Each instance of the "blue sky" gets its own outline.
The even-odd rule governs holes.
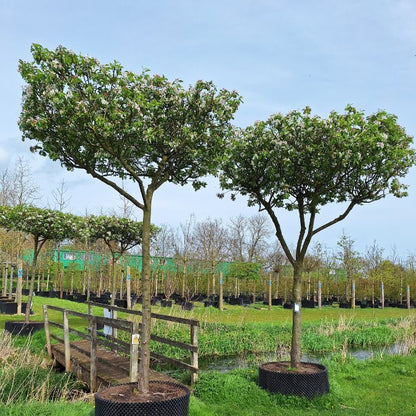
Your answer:
[[[416,2],[412,0],[351,0],[347,2],[330,0],[213,0],[206,2],[186,0],[164,1],[122,0],[118,1],[0,0],[0,49],[1,55],[0,78],[0,169],[11,168],[20,154],[30,162],[35,179],[44,195],[38,205],[52,204],[52,195],[64,178],[70,199],[70,210],[77,214],[107,212],[121,206],[117,193],[81,172],[67,172],[57,164],[28,151],[29,143],[21,142],[17,121],[20,110],[22,81],[17,71],[18,59],[31,60],[30,45],[35,42],[52,49],[61,44],[75,51],[95,57],[104,62],[118,60],[126,69],[140,72],[144,68],[172,79],[181,78],[186,86],[199,79],[212,80],[220,88],[236,89],[245,99],[236,115],[235,124],[245,126],[272,114],[310,106],[313,112],[325,118],[331,110],[342,111],[349,102],[369,114],[381,108],[394,113],[408,134],[415,135],[416,129],[415,105],[416,89]],[[346,220],[317,236],[317,241],[334,248],[343,231],[356,241],[357,249],[363,250],[375,242],[384,249],[387,256],[395,248],[403,258],[416,252],[416,169],[412,169],[405,181],[410,185],[409,198],[403,199],[389,198],[355,209]],[[217,181],[210,178],[208,188],[196,193],[189,187],[164,186],[155,196],[153,222],[157,224],[168,223],[175,227],[184,222],[194,213],[197,220],[222,217],[225,223],[235,215],[254,216],[257,210],[247,207],[243,197],[234,202],[216,199]],[[283,212],[282,219],[289,241],[296,241],[296,219]],[[339,212],[340,207],[332,206],[323,210],[321,222],[331,219]]]

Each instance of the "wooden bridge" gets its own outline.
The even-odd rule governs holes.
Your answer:
[[[64,367],[66,371],[74,373],[77,377],[87,383],[93,392],[110,385],[137,381],[140,350],[141,311],[131,310],[113,306],[89,302],[87,314],[82,313],[49,305],[43,306],[46,339],[48,354]],[[157,320],[171,322],[189,326],[189,342],[174,340],[152,334],[151,340],[187,351],[190,355],[189,363],[151,351],[151,358],[162,363],[167,363],[173,366],[187,370],[191,373],[191,384],[195,383],[198,375],[198,353],[197,330],[200,321],[165,315],[151,313],[151,317]],[[172,381],[171,377],[150,369],[150,379],[168,379]],[[117,319],[117,313],[127,319]],[[104,316],[104,309],[111,317]],[[52,344],[52,339],[59,342]],[[51,326],[59,330],[51,330]],[[84,331],[78,330],[84,326]],[[104,328],[104,333],[98,329]]]

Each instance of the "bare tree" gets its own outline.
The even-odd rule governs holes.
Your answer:
[[[52,196],[54,203],[54,207],[52,208],[62,212],[68,207],[71,197],[67,197],[66,195],[68,191],[66,184],[64,179],[62,179],[59,186],[53,191],[52,192]]]
[[[153,259],[155,270],[153,282],[154,294],[157,295],[159,287],[159,277],[161,285],[163,284],[163,278],[165,274],[163,271],[166,267],[168,257],[173,257],[174,253],[174,234],[172,228],[166,224],[162,224],[158,229],[154,240],[153,247],[154,254]],[[171,277],[166,275],[165,288],[165,294],[167,299],[168,299],[175,287],[174,282]]]
[[[12,188],[10,196],[11,198],[11,205],[15,206],[25,204],[31,204],[39,198],[39,189],[38,185],[34,182],[30,166],[27,160],[26,161],[23,157],[19,157],[16,163],[15,169],[12,178],[13,190]]]
[[[230,233],[229,237],[230,245],[230,255],[232,260],[241,262],[245,261],[246,247],[247,221],[247,219],[241,215],[238,216],[230,220]]]
[[[215,274],[218,264],[226,259],[228,254],[228,243],[229,239],[228,230],[222,226],[221,220],[208,218],[207,220],[196,223],[194,237],[198,255],[201,260],[205,262],[208,270],[211,274],[211,279],[212,285],[210,290],[210,283],[209,278],[207,284],[207,293],[215,294]]]
[[[248,262],[252,263],[260,260],[264,260],[267,254],[268,244],[267,240],[270,236],[268,217],[260,214],[247,218],[240,215],[230,220],[230,235],[229,239],[230,243],[230,254],[232,259],[236,261]]]
[[[265,255],[268,245],[267,239],[270,237],[271,233],[269,229],[269,225],[270,225],[268,217],[264,215],[260,214],[253,216],[248,219],[248,238],[246,242],[247,250],[247,262],[255,262],[264,259]]]
[[[180,262],[180,266],[182,267],[183,275],[181,291],[181,297],[189,297],[189,287],[187,283],[188,272],[188,268],[192,258],[196,256],[195,252],[194,241],[194,235],[195,219],[192,214],[185,223],[181,223],[179,228],[175,236],[173,244],[174,244],[175,255],[176,259]]]
[[[29,163],[23,157],[19,157],[16,163],[13,172],[7,169],[0,173],[0,205],[6,205],[13,206],[25,204],[32,204],[35,200],[39,198],[39,187],[34,183]]]

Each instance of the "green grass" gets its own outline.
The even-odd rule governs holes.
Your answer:
[[[285,416],[366,416],[370,415],[385,416],[414,416],[416,412],[416,398],[414,391],[416,376],[416,355],[384,357],[360,362],[351,359],[346,361],[341,357],[324,363],[328,366],[331,392],[329,394],[311,401],[301,398],[270,394],[257,386],[258,374],[257,369],[234,370],[225,373],[211,372],[202,374],[191,397],[189,416],[270,416],[280,415]],[[18,416],[64,416],[93,415],[93,403],[78,402],[80,403],[53,402],[39,403],[32,403],[4,406],[0,406],[0,415]]]
[[[257,386],[258,373],[256,369],[246,370],[235,370],[225,373],[206,373],[202,375],[196,387],[194,400],[191,404],[190,416],[231,416],[237,414],[243,416],[268,416],[276,415],[289,416],[306,415],[310,416],[343,415],[366,416],[370,415],[385,416],[393,415],[408,416],[416,414],[416,398],[414,394],[414,388],[416,376],[416,355],[411,356],[398,356],[359,362],[353,360],[347,362],[332,360],[326,363],[329,369],[331,392],[326,395],[311,401],[301,398],[270,394]]]

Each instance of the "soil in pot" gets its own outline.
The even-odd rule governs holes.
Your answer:
[[[144,395],[137,392],[137,383],[131,383],[119,385],[107,388],[95,394],[95,416],[124,416],[128,415],[153,416],[161,415],[178,416],[187,416],[189,412],[189,404],[190,390],[183,384],[165,381],[150,381],[149,386],[149,394]]]
[[[263,364],[259,367],[259,386],[273,393],[280,393],[286,395],[302,396],[311,399],[316,396],[322,395],[329,392],[328,372],[326,367],[322,365],[313,363],[302,363],[298,370],[290,369],[290,362],[271,362]]]

